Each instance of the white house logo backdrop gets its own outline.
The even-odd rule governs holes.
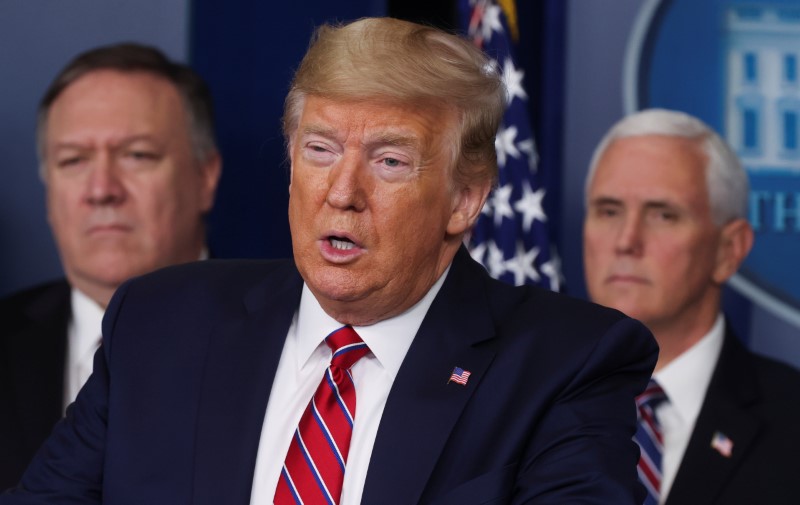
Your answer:
[[[625,101],[627,112],[649,107],[662,107],[686,111],[701,118],[720,133],[736,151],[750,175],[749,219],[756,232],[755,247],[731,283],[736,289],[786,320],[800,327],[800,168],[800,0],[741,1],[731,0],[647,0],[643,4],[629,44],[625,72]]]

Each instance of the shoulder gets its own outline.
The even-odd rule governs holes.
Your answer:
[[[637,321],[616,310],[568,295],[529,285],[523,286],[511,286],[487,276],[484,280],[487,300],[496,323],[502,329],[561,335],[560,339],[571,339],[584,340],[599,336],[617,326],[629,327],[647,336],[647,340],[653,340],[648,331]]]
[[[533,355],[552,356],[554,364],[567,367],[570,363],[579,374],[595,365],[600,370],[611,371],[614,367],[639,361],[652,371],[657,357],[658,347],[650,331],[639,322],[618,311],[583,300],[533,287],[524,288],[519,304],[512,308],[499,319],[498,334],[524,344],[508,342],[510,346],[517,348],[522,345],[528,346]]]
[[[65,278],[44,283],[18,291],[9,294],[0,298],[0,308],[21,307],[35,305],[41,305],[45,307],[57,305],[70,297],[70,287]]]
[[[780,404],[782,409],[791,410],[800,420],[800,397],[798,393],[800,389],[800,371],[785,363],[753,353],[751,353],[755,372],[755,378],[766,402]]]
[[[465,317],[475,321],[474,328],[482,328],[494,334],[496,345],[512,354],[528,359],[532,356],[554,356],[561,365],[572,359],[572,365],[578,367],[602,356],[611,356],[609,362],[646,357],[645,361],[655,363],[657,346],[650,332],[641,324],[618,311],[566,295],[533,286],[512,286],[492,278],[482,266],[473,261],[464,261],[463,257],[454,272],[458,278],[445,290],[449,303]],[[479,319],[482,307],[486,307],[486,319]],[[471,312],[468,316],[462,314],[467,310]]]
[[[726,337],[714,377],[722,388],[727,389],[738,397],[743,404],[751,405],[756,410],[781,412],[782,417],[800,422],[800,396],[796,395],[800,387],[800,371],[790,365],[754,352],[746,348],[733,333],[729,332]]]
[[[595,331],[601,331],[623,321],[634,321],[619,311],[567,295],[553,292],[533,286],[529,286],[524,288],[520,305],[513,312],[513,317],[535,319],[540,324],[554,326],[560,328],[571,328],[577,330],[591,329]]]
[[[240,308],[244,297],[253,290],[266,291],[280,284],[291,283],[297,284],[302,282],[293,263],[288,260],[233,260],[212,259],[168,267],[127,281],[116,292],[108,306],[107,314],[116,314],[124,304],[129,310],[136,306],[138,314],[150,311],[161,314],[167,311],[201,313],[208,308],[222,313],[231,308]]]
[[[9,325],[15,322],[22,322],[28,320],[48,320],[54,317],[68,314],[70,302],[70,285],[63,279],[41,284],[12,293],[0,299],[0,318],[3,322],[5,329],[10,330]]]
[[[290,276],[297,273],[292,261],[284,260],[246,260],[210,259],[185,264],[167,267],[127,281],[119,290],[125,292],[158,297],[173,296],[181,294],[228,293],[232,291],[244,291],[272,277]]]
[[[576,298],[531,285],[513,286],[492,278],[483,266],[471,258],[463,247],[454,258],[450,275],[442,289],[442,297],[462,311],[464,307],[476,308],[486,307],[492,325],[498,333],[529,333],[560,334],[565,338],[588,339],[604,333],[612,327],[619,325],[633,328],[655,347],[654,340],[644,326],[618,311]]]

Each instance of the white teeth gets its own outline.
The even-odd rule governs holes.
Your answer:
[[[354,248],[355,244],[349,241],[339,240],[331,238],[330,243],[334,249],[341,250],[350,250]]]

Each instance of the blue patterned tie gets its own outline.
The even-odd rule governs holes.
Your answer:
[[[655,414],[656,407],[662,402],[667,400],[665,393],[655,380],[651,379],[645,391],[637,397],[636,401],[638,409],[638,427],[634,439],[640,447],[640,459],[638,465],[638,477],[647,489],[647,496],[643,505],[657,505],[659,501],[661,480],[661,463],[663,448],[663,436],[660,424]]]

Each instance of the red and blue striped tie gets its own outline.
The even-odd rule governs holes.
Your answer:
[[[326,342],[332,351],[331,363],[301,418],[287,453],[274,498],[275,505],[304,504],[308,505],[325,504],[339,504],[356,410],[356,392],[349,370],[353,364],[370,351],[351,326],[345,326],[326,336]]]
[[[638,474],[647,491],[647,496],[643,505],[655,505],[659,503],[661,479],[661,461],[663,449],[663,434],[655,412],[656,407],[662,402],[667,400],[665,393],[655,380],[651,379],[644,392],[636,398],[638,410],[638,427],[634,438],[640,447],[640,459],[638,465]]]

